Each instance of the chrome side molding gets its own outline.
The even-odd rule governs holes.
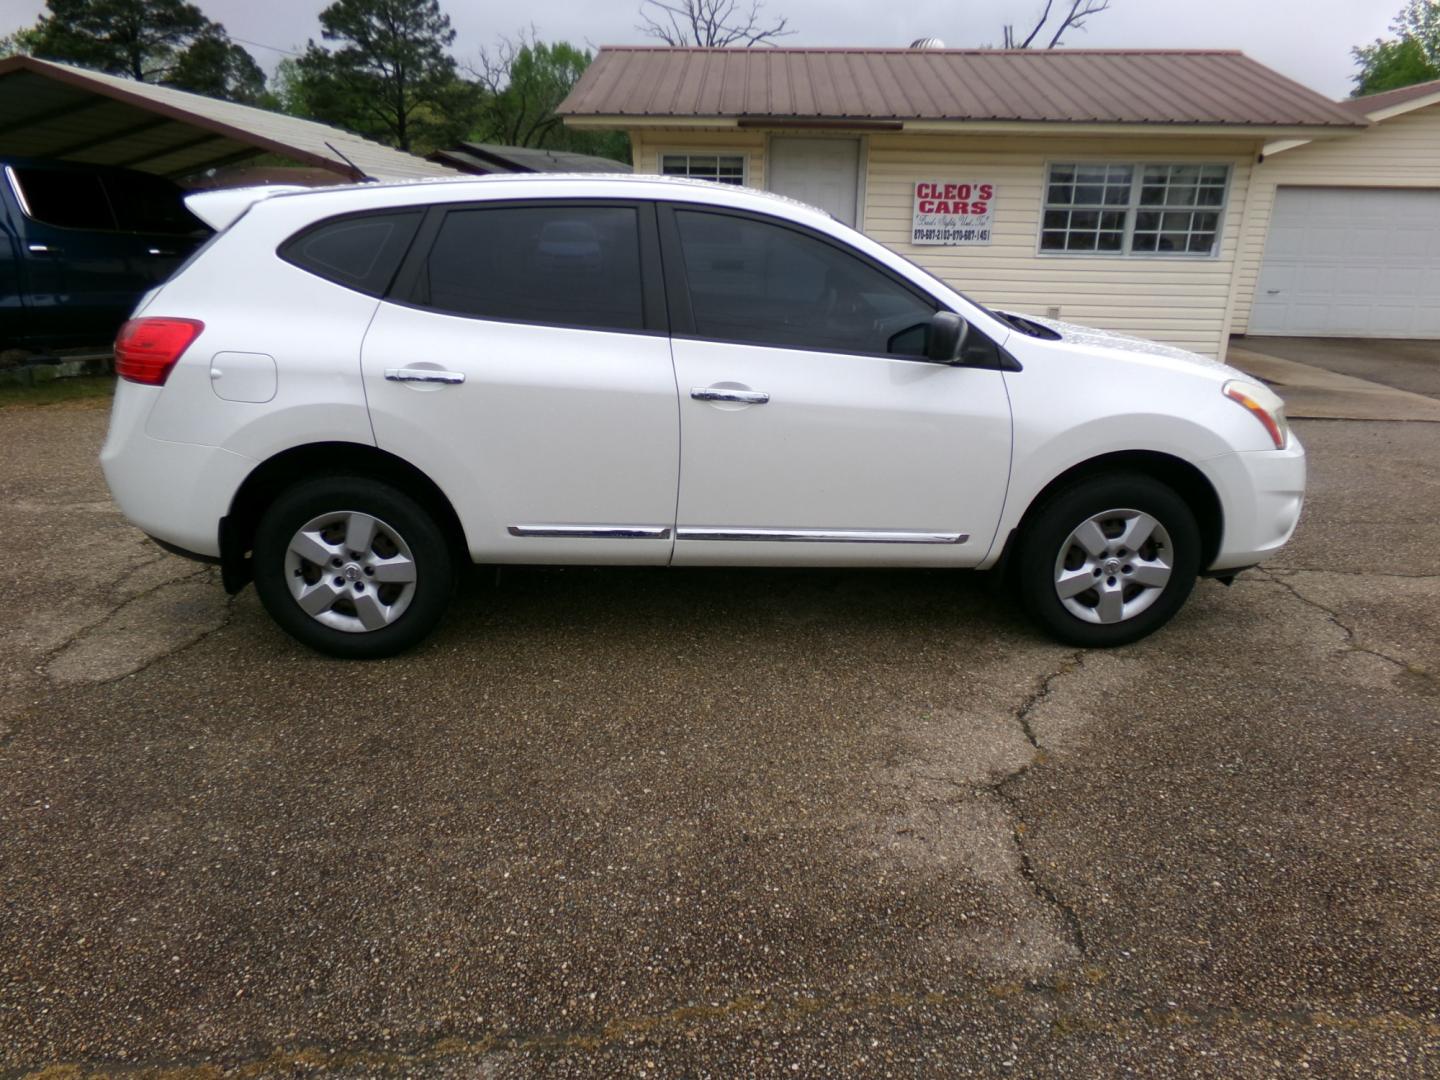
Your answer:
[[[960,544],[969,541],[969,534],[874,530],[769,529],[725,529],[682,527],[674,531],[678,540],[906,544]],[[669,526],[519,524],[506,527],[511,536],[526,538],[638,539],[669,539],[672,533]]]
[[[581,538],[604,539],[669,539],[672,530],[667,526],[572,525],[509,525],[507,531],[511,536],[531,538]]]
[[[902,531],[868,530],[770,529],[725,529],[682,527],[676,530],[677,540],[840,543],[921,544],[960,544],[969,541],[969,534]]]

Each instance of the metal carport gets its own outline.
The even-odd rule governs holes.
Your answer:
[[[26,56],[0,59],[0,154],[128,167],[171,177],[181,177],[271,154],[337,173],[337,181],[360,179],[346,158],[364,174],[386,181],[457,175],[454,170],[330,126],[261,109]]]

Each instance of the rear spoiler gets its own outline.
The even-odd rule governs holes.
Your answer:
[[[198,192],[185,196],[184,201],[189,211],[217,232],[222,231],[240,217],[254,204],[276,195],[289,194],[313,190],[309,187],[297,185],[265,185]]]

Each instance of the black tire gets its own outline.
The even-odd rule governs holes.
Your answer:
[[[1051,635],[1064,643],[1087,648],[1112,647],[1131,643],[1157,630],[1173,617],[1192,591],[1199,569],[1202,541],[1192,510],[1174,490],[1150,476],[1136,473],[1117,473],[1086,478],[1049,496],[1035,511],[1018,541],[1017,584],[1024,609]],[[1091,556],[1070,538],[1089,520],[1112,511],[1135,511],[1153,517],[1160,527],[1137,560],[1136,553],[1112,546],[1123,538],[1124,517],[1106,517],[1097,525],[1110,544],[1103,557]],[[1088,621],[1068,608],[1056,589],[1062,567],[1067,573],[1096,575],[1096,588],[1074,596],[1071,604],[1100,616],[1100,592],[1108,583],[1121,608],[1149,604],[1132,615],[1113,622]],[[1164,556],[1170,559],[1169,577],[1162,586],[1150,587],[1133,584],[1138,560],[1158,560]],[[1119,553],[1128,552],[1133,561],[1126,561]]]
[[[350,659],[370,659],[391,656],[417,643],[438,624],[456,587],[456,560],[442,527],[420,503],[388,484],[356,476],[339,476],[300,482],[281,493],[261,516],[253,546],[255,586],[263,604],[275,621],[295,639],[327,655]],[[317,534],[327,544],[343,537],[350,514],[376,519],[374,540],[358,560],[342,549],[337,553],[343,565],[326,564],[324,573],[316,575],[321,564],[291,554],[292,540],[310,523],[333,516],[333,531]],[[333,582],[339,601],[326,611],[314,616],[303,610],[290,584],[297,579],[296,590]],[[379,582],[373,575],[408,559],[411,582],[398,585]],[[374,598],[366,613],[379,620],[375,611],[396,612],[389,622],[365,629],[353,601]],[[355,627],[350,631],[323,623],[320,618]]]

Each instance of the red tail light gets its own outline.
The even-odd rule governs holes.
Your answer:
[[[178,359],[204,328],[203,321],[175,318],[139,318],[127,321],[120,329],[115,344],[115,371],[121,378],[147,385],[163,385]]]

